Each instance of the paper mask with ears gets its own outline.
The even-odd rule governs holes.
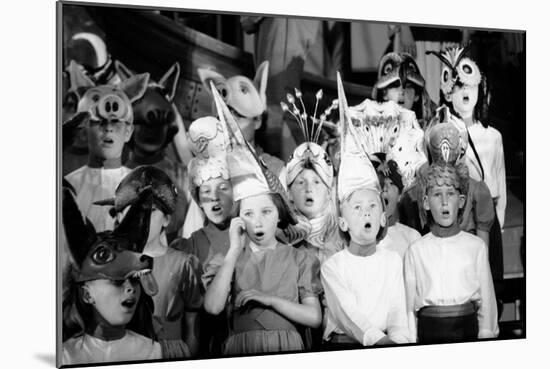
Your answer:
[[[237,113],[236,118],[244,117],[245,118],[254,118],[260,116],[266,109],[266,93],[269,65],[269,61],[265,61],[258,67],[253,81],[244,76],[238,75],[227,78],[212,70],[204,68],[199,68],[198,71],[199,76],[206,91],[211,92],[210,82],[212,82],[225,103],[230,109]],[[213,102],[213,111],[215,111],[215,105]]]
[[[134,123],[135,129],[133,137],[134,150],[138,151],[143,155],[152,155],[165,148],[172,140],[174,136],[178,131],[178,127],[176,123],[176,112],[172,104],[175,95],[180,74],[180,65],[176,61],[168,70],[157,83],[150,79],[146,89],[142,97],[134,103],[133,107],[134,115]],[[117,73],[122,81],[127,81],[136,75],[122,63],[115,60],[115,66]]]
[[[97,233],[89,220],[83,217],[74,199],[74,195],[68,187],[63,187],[62,193],[63,199],[62,210],[63,222],[69,251],[74,263],[75,282],[83,282],[97,279],[124,280],[131,277],[140,279],[144,292],[151,296],[155,295],[159,290],[151,271],[153,267],[153,258],[142,254],[149,235],[149,225],[153,201],[153,195],[151,190],[143,191],[140,197],[131,207],[121,223],[114,230]]]
[[[119,86],[109,85],[96,85],[82,70],[73,60],[69,66],[71,81],[71,86],[75,86],[75,92],[79,99],[76,113],[63,124],[63,148],[70,144],[78,128],[87,120],[106,122],[117,122],[121,121],[131,125],[134,119],[132,103],[142,97],[145,92],[149,78],[149,73],[140,74],[122,82]]]

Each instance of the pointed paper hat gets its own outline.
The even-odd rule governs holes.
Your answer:
[[[248,197],[271,193],[278,194],[281,198],[288,214],[290,218],[288,223],[293,224],[297,223],[295,216],[291,210],[284,188],[277,177],[269,170],[263,160],[258,156],[250,145],[245,139],[236,121],[213,84],[211,84],[211,87],[220,121],[227,137],[229,137],[229,144],[227,150],[227,162],[233,188],[233,195],[234,201],[238,201]]]
[[[374,190],[380,192],[380,186],[376,172],[369,158],[365,141],[361,139],[360,128],[361,124],[356,112],[352,111],[348,106],[341,78],[337,72],[338,99],[340,116],[340,163],[338,175],[337,189],[338,199],[340,203],[349,197],[354,191],[365,188]]]
[[[323,91],[319,90],[316,95],[316,102],[314,112],[312,116],[308,115],[302,99],[302,93],[297,89],[295,89],[295,96],[289,93],[287,95],[287,103],[281,101],[281,107],[284,112],[288,112],[296,121],[303,133],[306,142],[299,145],[293,152],[286,166],[287,172],[287,186],[291,185],[299,174],[303,171],[306,166],[310,166],[316,172],[327,187],[331,188],[333,183],[334,171],[332,163],[327,153],[318,143],[322,128],[327,118],[330,114],[338,105],[338,100],[334,100],[330,106],[317,118],[317,110],[319,101],[322,99]],[[297,105],[297,100],[301,103],[302,111]]]

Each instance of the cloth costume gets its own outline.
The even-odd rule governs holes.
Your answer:
[[[337,334],[342,334],[364,346],[373,345],[386,335],[396,343],[408,342],[408,332],[402,268],[402,263],[398,254],[376,246],[374,254],[365,257],[352,254],[347,248],[335,254],[321,266],[321,277],[328,305],[327,321],[323,339],[330,342]],[[368,141],[361,131],[362,126],[354,123],[353,116],[348,107],[340,75],[337,75],[341,131],[341,158],[338,181],[338,200],[343,203],[355,190],[368,189],[380,193],[380,186],[377,174],[368,156]],[[385,236],[383,231],[382,236],[377,238],[378,243]]]
[[[407,297],[407,309],[411,339],[427,342],[449,342],[469,340],[475,338],[490,338],[498,336],[498,331],[496,301],[487,252],[488,248],[480,238],[460,230],[459,226],[461,214],[460,209],[455,223],[458,229],[458,233],[443,235],[441,227],[435,223],[430,225],[431,232],[412,245],[406,253],[404,266]],[[465,130],[460,128],[464,123],[451,115],[448,107],[444,106],[439,108],[434,118],[426,130],[426,146],[432,160],[429,170],[422,173],[422,193],[426,194],[429,186],[453,186],[462,194],[468,194],[467,187],[470,181],[467,168],[462,162],[467,146],[467,135]],[[421,311],[426,308],[434,310],[437,316],[424,316]],[[471,323],[469,316],[477,316],[477,324],[467,328]],[[457,321],[451,326],[445,324],[448,319]],[[467,313],[465,306],[471,308]],[[448,173],[454,173],[452,178]],[[440,330],[436,335],[434,330]]]
[[[398,222],[388,227],[386,236],[380,241],[379,248],[381,248],[398,253],[402,260],[406,252],[412,243],[421,238],[421,235],[414,229]]]
[[[259,291],[298,303],[305,298],[316,296],[320,293],[319,263],[316,258],[302,250],[297,249],[285,244],[279,243],[271,249],[260,249],[249,243],[237,259],[227,308],[229,313],[229,335],[224,344],[224,354],[235,354],[290,351],[302,350],[304,346],[298,326],[274,310],[258,304],[251,303],[238,308],[234,304],[234,300],[240,291],[253,288]],[[287,223],[294,226],[297,222],[286,197],[284,189],[275,175],[269,171],[244,139],[236,122],[216,90],[212,88],[220,119],[230,139],[227,158],[235,201],[256,195],[273,193],[280,196],[285,211],[288,215]],[[213,260],[205,268],[205,274],[214,276],[222,263]]]
[[[151,257],[142,254],[149,232],[149,222],[152,206],[152,193],[148,190],[144,191],[130,208],[122,221],[114,230],[97,233],[89,220],[84,218],[77,206],[72,189],[64,187],[62,191],[63,200],[62,215],[67,242],[73,264],[70,283],[78,284],[97,279],[109,279],[115,281],[123,281],[129,278],[138,278],[141,284],[142,294],[137,309],[144,303],[143,299],[158,293],[158,286],[152,273],[153,261]],[[68,316],[64,316],[64,331],[70,329],[73,336],[63,343],[62,364],[90,364],[107,361],[127,361],[143,359],[161,359],[161,347],[159,343],[132,329],[147,330],[146,322],[132,320],[126,325],[125,334],[121,339],[108,341],[90,335],[85,332],[93,323],[88,316],[81,317],[82,323],[78,327],[80,331],[74,331],[74,327],[69,327]],[[78,310],[73,301],[63,301],[64,307],[73,304],[73,309]],[[75,286],[63,286],[68,289]]]

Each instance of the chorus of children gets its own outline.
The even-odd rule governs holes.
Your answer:
[[[474,61],[469,58],[465,49],[451,49],[432,53],[442,61],[441,104],[437,109],[425,90],[425,82],[412,56],[405,53],[389,53],[382,58],[372,96],[356,106],[349,106],[340,73],[336,76],[337,99],[328,100],[321,91],[314,95],[315,105],[306,108],[304,92],[297,89],[280,98],[286,124],[299,126],[304,138],[286,163],[264,152],[255,139],[265,122],[268,61],[261,64],[253,81],[243,76],[225,77],[207,68],[198,71],[212,104],[212,114],[195,120],[185,129],[174,100],[179,74],[178,63],[155,85],[148,73],[136,74],[119,63],[120,83],[100,84],[74,61],[69,67],[71,90],[79,98],[76,110],[63,125],[63,148],[84,137],[87,144],[87,163],[64,176],[62,195],[63,332],[62,361],[64,365],[168,359],[202,358],[249,354],[343,349],[377,345],[458,342],[499,337],[498,310],[494,284],[502,278],[500,232],[506,204],[502,139],[498,131],[480,120],[479,105],[483,103],[486,80]],[[166,146],[175,145],[181,156],[170,158]],[[337,142],[329,154],[327,141]],[[165,112],[154,117],[147,109]]]

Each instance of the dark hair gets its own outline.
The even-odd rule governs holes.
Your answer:
[[[64,342],[70,338],[83,335],[90,326],[90,319],[93,319],[93,306],[84,302],[82,294],[82,287],[85,282],[78,282],[74,279],[75,267],[71,265],[64,274],[63,281],[62,315],[63,319],[62,328],[62,341]],[[136,310],[132,318],[125,328],[147,337],[156,340],[156,336],[154,332],[152,316],[153,317],[154,306],[152,298],[142,291],[138,300]]]
[[[278,211],[279,219],[277,225],[278,229],[283,229],[287,228],[290,224],[292,218],[290,214],[290,209],[286,205],[280,194],[276,193],[268,193],[268,194]],[[242,199],[235,202],[235,206],[234,211],[236,216],[238,216],[240,212],[241,203]]]
[[[478,97],[472,116],[473,119],[480,122],[484,128],[488,127],[489,106],[490,94],[486,77],[482,74],[481,81],[478,86]],[[450,112],[461,119],[463,119],[459,113],[454,110],[453,106],[452,101],[447,101],[443,92],[440,90],[439,94],[440,96],[440,105],[444,105],[450,108]],[[460,88],[463,84],[459,81],[454,85]]]

